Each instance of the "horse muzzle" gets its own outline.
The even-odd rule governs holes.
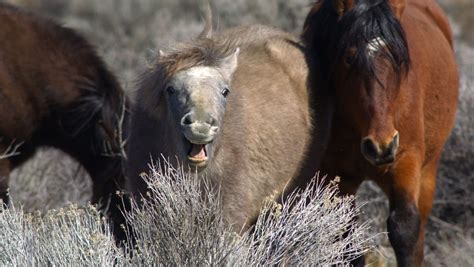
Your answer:
[[[182,132],[188,141],[194,144],[206,144],[212,142],[219,129],[217,124],[217,120],[211,114],[206,114],[200,118],[193,113],[187,113],[181,120],[181,128]]]
[[[206,166],[211,153],[209,144],[213,142],[216,135],[217,135],[219,128],[217,125],[217,120],[209,114],[203,118],[199,118],[192,113],[188,113],[181,119],[181,130],[187,142],[189,142],[189,148],[187,152],[187,161],[189,165],[201,168]]]
[[[394,162],[396,158],[396,154],[398,150],[399,146],[399,135],[398,130],[389,141],[384,143],[377,142],[375,139],[370,136],[363,138],[361,142],[361,152],[365,159],[375,166],[378,166],[386,164],[390,164]]]

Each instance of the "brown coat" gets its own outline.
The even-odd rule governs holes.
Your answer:
[[[94,183],[93,202],[97,203],[100,199],[105,200],[114,195],[123,179],[121,157],[104,156],[106,152],[116,153],[121,151],[118,135],[119,118],[124,110],[123,93],[119,84],[89,43],[82,37],[72,30],[58,25],[49,20],[0,2],[0,156],[4,153],[11,144],[20,144],[17,155],[0,159],[0,198],[7,202],[8,177],[10,172],[32,156],[37,148],[43,146],[54,147],[64,151],[81,163],[90,175]],[[111,151],[104,151],[105,144],[110,144]]]
[[[318,2],[307,18],[303,35],[311,52],[322,61],[322,70],[327,71],[325,76],[335,95],[335,110],[330,143],[321,165],[322,171],[341,176],[340,190],[346,194],[354,194],[361,183],[366,179],[372,179],[383,189],[390,201],[390,213],[387,223],[389,237],[396,254],[398,266],[421,266],[423,258],[424,228],[431,210],[435,189],[438,162],[444,145],[453,127],[457,105],[459,78],[453,50],[453,40],[448,20],[439,5],[434,0],[395,0],[379,1],[363,0],[357,1],[328,0]]]

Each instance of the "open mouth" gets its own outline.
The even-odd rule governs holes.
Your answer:
[[[206,147],[208,145],[202,144],[196,144],[190,143],[190,147],[187,156],[188,162],[193,165],[202,166],[206,165],[208,158],[208,153]]]

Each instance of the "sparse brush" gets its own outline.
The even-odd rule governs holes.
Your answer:
[[[114,240],[105,223],[96,209],[92,205],[82,208],[72,205],[66,208],[58,210],[52,210],[43,216],[38,212],[30,215],[13,207],[5,209],[0,205],[0,266],[61,266],[65,265],[72,266],[109,266],[122,263],[123,258],[122,253],[115,245]]]
[[[118,262],[122,259],[121,251],[115,246],[115,242],[107,223],[94,206],[87,206],[82,208],[72,205],[66,208],[50,211],[35,224],[36,228],[36,242],[35,250],[37,258],[41,259],[40,263],[48,263],[48,265],[57,266],[65,265],[72,266],[110,266]]]
[[[350,260],[356,258],[371,248],[370,238],[367,234],[367,224],[354,223],[358,211],[352,208],[353,197],[338,197],[337,185],[333,182],[326,186],[314,180],[307,190],[291,195],[287,201],[282,205],[268,199],[254,227],[251,231],[240,236],[232,232],[230,228],[224,221],[220,207],[220,200],[218,189],[196,175],[184,172],[182,168],[174,168],[167,163],[152,168],[150,174],[143,176],[150,190],[141,200],[141,207],[135,202],[131,213],[127,213],[127,219],[136,240],[135,246],[131,248],[134,256],[131,261],[135,264],[152,265],[160,264],[210,266],[218,265],[245,266],[301,265],[329,266],[334,265],[348,265]]]
[[[232,251],[235,237],[224,223],[220,210],[219,193],[206,182],[198,179],[197,175],[184,172],[182,168],[174,168],[167,163],[153,168],[149,174],[143,176],[148,185],[149,192],[143,197],[141,205],[133,203],[131,212],[126,214],[126,218],[132,230],[132,234],[136,240],[132,262],[136,264],[146,265],[169,264],[180,266],[211,266],[222,265],[227,255]]]
[[[342,197],[338,196],[337,182],[332,181],[326,186],[323,179],[314,178],[305,191],[292,193],[283,205],[271,201],[267,202],[258,219],[253,232],[242,239],[244,251],[240,249],[236,266],[248,266],[263,265],[267,266],[284,265],[292,266],[301,265],[328,266],[348,266],[350,261],[359,257],[371,249],[374,236],[368,236],[368,224],[355,222],[360,210],[354,208],[352,196]]]
[[[16,266],[59,265],[82,266],[137,266],[175,265],[180,266],[264,266],[285,265],[348,266],[350,260],[359,256],[370,249],[372,236],[367,235],[367,224],[352,223],[359,212],[352,207],[352,197],[338,198],[337,186],[334,182],[326,186],[314,180],[310,189],[291,195],[288,201],[281,205],[269,199],[265,205],[253,231],[238,236],[223,219],[218,188],[192,174],[166,164],[152,168],[150,173],[144,176],[149,190],[139,204],[133,203],[131,210],[125,213],[135,243],[126,245],[125,252],[117,248],[105,221],[93,206],[79,207],[72,205],[64,209],[52,210],[42,216],[40,213],[26,214],[14,207],[0,210],[0,264]]]
[[[31,219],[20,210],[16,210],[14,206],[9,209],[5,209],[3,203],[0,206],[0,266],[31,266],[31,263],[34,263],[34,259],[30,258],[31,254],[33,240],[35,235],[31,224],[29,223]]]

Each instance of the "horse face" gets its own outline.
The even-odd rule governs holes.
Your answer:
[[[337,73],[342,73],[341,77],[345,77],[336,81],[336,88],[341,107],[353,123],[354,127],[361,137],[360,149],[363,156],[373,165],[380,165],[392,163],[395,159],[400,137],[394,122],[396,109],[395,108],[396,99],[398,95],[399,87],[395,73],[391,67],[390,62],[379,53],[381,49],[385,49],[383,46],[383,41],[378,40],[374,40],[368,43],[367,51],[368,56],[374,63],[375,76],[371,76],[361,75],[351,66],[352,62],[353,50],[348,50],[347,54],[338,66]]]
[[[180,138],[182,143],[177,150],[179,159],[184,162],[200,171],[205,168],[216,153],[218,136],[221,131],[225,112],[227,99],[231,92],[230,85],[230,79],[237,65],[237,52],[226,59],[224,59],[219,67],[197,66],[181,71],[172,76],[165,90],[166,100],[169,112],[169,118]]]

